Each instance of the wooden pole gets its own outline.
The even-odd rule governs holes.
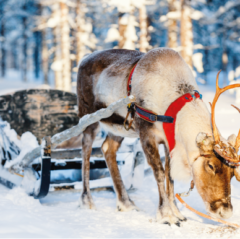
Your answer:
[[[97,122],[104,118],[108,118],[109,117],[119,108],[126,106],[126,105],[135,101],[135,97],[131,95],[127,97],[119,100],[118,101],[111,104],[106,108],[101,109],[92,114],[88,114],[80,118],[78,125],[74,126],[71,128],[64,131],[53,136],[52,135],[51,141],[52,145],[51,146],[52,149],[56,148],[59,144],[69,139],[78,135],[85,130],[88,126]],[[40,157],[41,153],[41,147],[39,146],[26,154],[22,159],[21,162],[17,162],[16,164],[12,163],[11,168],[27,167],[35,158]]]

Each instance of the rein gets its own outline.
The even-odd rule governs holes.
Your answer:
[[[219,219],[214,218],[210,216],[200,212],[189,206],[181,197],[187,197],[189,196],[191,191],[193,191],[194,187],[194,182],[192,179],[190,186],[190,188],[188,192],[178,193],[175,194],[175,196],[179,201],[180,202],[187,208],[191,211],[202,217],[218,222],[225,224],[229,226],[236,227],[236,228],[240,228],[240,225],[233,223],[229,222]],[[200,155],[200,157],[202,156],[204,155]]]
[[[187,204],[181,197],[182,194],[180,194],[176,193],[175,196],[183,205],[191,211],[197,214],[202,217],[218,222],[225,224],[229,226],[236,227],[236,228],[240,228],[240,225],[233,223],[229,222],[219,219],[213,218],[210,216],[200,212],[194,209]],[[189,191],[187,196],[189,195],[190,191]]]

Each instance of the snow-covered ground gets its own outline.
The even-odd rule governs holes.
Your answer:
[[[188,218],[188,221],[183,223],[181,227],[160,224],[155,220],[158,204],[158,192],[156,183],[152,174],[145,177],[142,187],[138,190],[128,192],[131,198],[141,211],[121,212],[116,212],[116,197],[113,191],[93,191],[92,194],[96,206],[96,210],[83,210],[78,207],[78,200],[80,195],[80,191],[61,191],[51,192],[47,197],[40,201],[26,195],[21,188],[17,188],[10,190],[0,185],[0,238],[11,237],[33,238],[34,237],[111,237],[131,237],[178,238],[214,238],[218,237],[231,238],[235,238],[240,237],[240,229],[235,229],[207,219],[202,218],[185,208],[178,201],[178,205],[183,214]],[[234,103],[234,96],[228,93],[221,94],[216,110],[216,119],[217,125],[224,137],[227,137],[233,133],[237,134],[240,127],[240,114],[229,105]],[[232,204],[234,209],[232,218],[227,221],[240,224],[240,182],[236,182],[235,177],[232,181]],[[189,205],[201,212],[206,213],[204,205],[201,198],[195,189],[188,198],[184,198]],[[207,104],[212,101],[214,94],[214,86],[200,86],[203,99]],[[183,192],[188,190],[190,184],[183,184],[177,181],[175,184],[175,192]],[[3,88],[5,93],[9,88],[5,87],[0,89],[0,95]]]

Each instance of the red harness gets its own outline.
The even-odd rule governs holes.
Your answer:
[[[163,128],[168,142],[169,148],[169,152],[170,152],[174,149],[175,145],[175,124],[178,112],[179,112],[186,103],[190,102],[195,98],[197,98],[202,99],[202,95],[200,95],[198,91],[195,91],[194,95],[192,95],[189,93],[187,93],[183,95],[170,104],[170,105],[164,115],[171,116],[174,120],[172,124],[163,123]]]
[[[175,124],[178,112],[182,109],[185,104],[197,98],[202,99],[202,95],[197,91],[195,91],[194,95],[187,93],[183,95],[170,104],[170,105],[166,111],[164,116],[158,115],[154,112],[146,109],[135,104],[134,105],[136,112],[139,116],[141,118],[149,122],[153,123],[157,121],[163,122],[163,128],[168,142],[169,148],[169,152],[170,152],[174,149],[175,145]],[[132,75],[137,64],[132,68],[132,69],[128,78],[127,91],[129,96],[131,92]],[[130,106],[132,107],[128,107],[128,109],[132,109],[134,107]]]

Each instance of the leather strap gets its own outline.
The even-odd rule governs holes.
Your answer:
[[[135,104],[136,112],[139,116],[141,118],[151,123],[153,123],[157,121],[168,123],[173,123],[173,118],[168,116],[158,115],[155,113],[146,109]]]
[[[138,105],[134,103],[135,107],[134,107],[139,117],[151,123],[153,123],[157,121],[168,123],[172,123],[173,122],[173,118],[171,117],[160,115],[158,115],[154,112],[139,106]],[[127,87],[127,91],[128,97],[131,93],[132,77],[132,76],[136,66],[138,65],[136,64],[135,64],[130,73],[128,78]],[[129,105],[128,108],[132,107],[133,109],[133,107]]]

